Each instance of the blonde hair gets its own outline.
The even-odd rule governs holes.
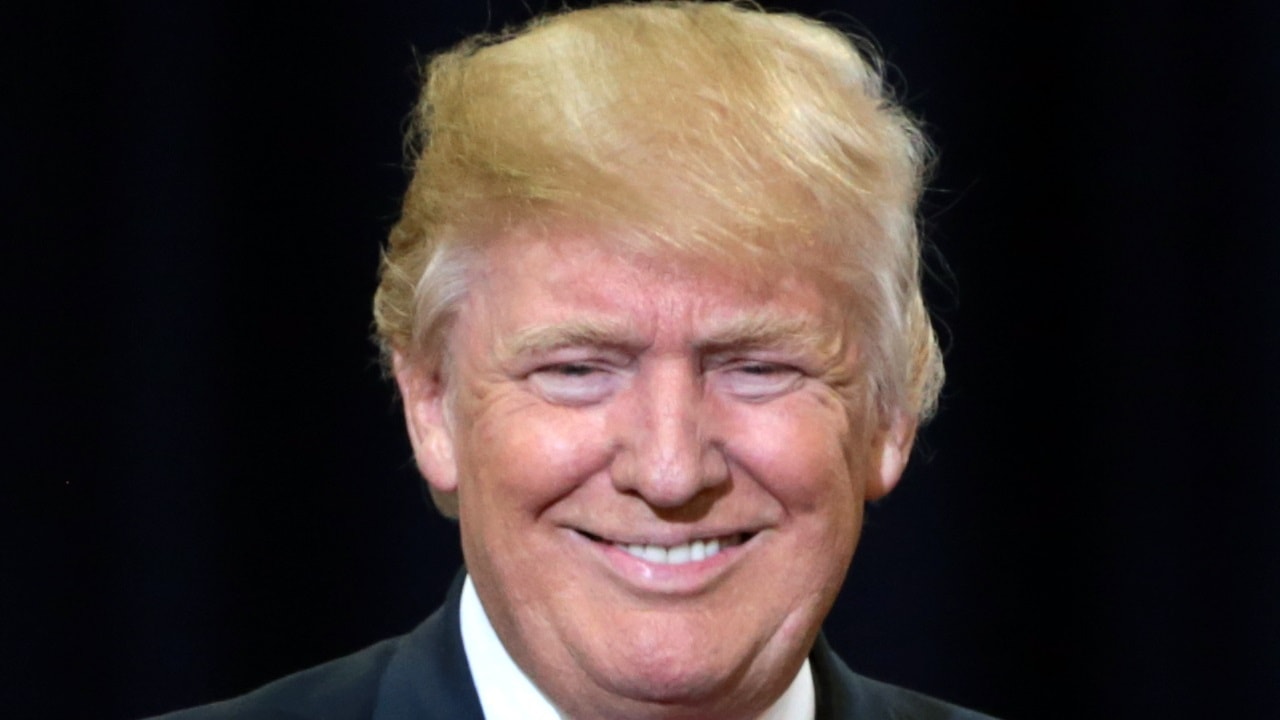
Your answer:
[[[682,253],[763,273],[780,263],[824,273],[844,288],[852,322],[864,348],[870,391],[878,410],[920,420],[931,414],[943,373],[935,336],[921,297],[916,213],[928,152],[920,129],[889,96],[876,60],[839,31],[813,20],[721,2],[617,3],[542,17],[515,31],[472,39],[431,59],[409,141],[415,167],[400,219],[390,234],[374,304],[377,336],[386,360],[394,352],[433,368],[448,360],[445,342],[453,311],[466,293],[467,271],[479,247],[517,227],[550,230],[569,224],[609,228],[608,239],[628,251]]]

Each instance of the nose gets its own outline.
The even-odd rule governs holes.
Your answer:
[[[619,449],[612,468],[613,484],[618,491],[638,495],[653,507],[676,508],[687,505],[704,492],[727,482],[729,472],[722,445],[715,431],[714,413],[711,403],[704,397],[698,373],[681,362],[674,362],[640,372],[613,419],[613,430]]]

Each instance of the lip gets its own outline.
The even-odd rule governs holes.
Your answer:
[[[661,539],[649,535],[642,540],[613,541],[587,531],[570,528],[569,532],[576,544],[610,575],[637,594],[673,597],[696,595],[705,592],[726,578],[746,555],[752,552],[761,534],[756,531],[702,533]],[[704,540],[739,535],[743,541],[722,548],[717,554],[700,560],[671,564],[648,561],[631,555],[618,544],[653,544],[668,547],[696,540]]]

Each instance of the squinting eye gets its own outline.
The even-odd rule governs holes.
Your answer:
[[[745,362],[736,365],[732,364],[722,368],[721,376],[727,390],[732,394],[751,400],[767,399],[787,392],[794,388],[803,377],[802,373],[794,367],[782,364],[765,362]]]
[[[575,377],[581,377],[589,375],[596,371],[596,369],[586,364],[577,364],[568,363],[557,365],[550,369],[550,371],[566,376]]]
[[[602,401],[612,393],[618,381],[617,374],[603,368],[584,363],[560,363],[539,368],[529,375],[529,379],[534,388],[551,403],[569,405],[584,405]]]

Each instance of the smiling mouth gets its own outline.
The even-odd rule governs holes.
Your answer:
[[[694,562],[699,562],[712,557],[728,548],[740,545],[751,537],[746,533],[737,533],[714,538],[700,539],[670,546],[651,544],[627,543],[614,542],[582,531],[583,535],[596,542],[611,545],[638,559],[655,564],[677,565]]]

